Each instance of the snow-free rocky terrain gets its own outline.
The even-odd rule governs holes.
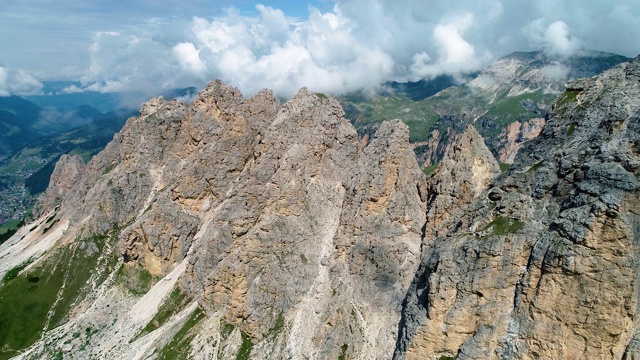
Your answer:
[[[236,89],[217,81],[210,83],[191,104],[157,99],[147,102],[103,151],[86,164],[76,157],[63,156],[56,166],[49,188],[37,205],[38,220],[25,226],[0,247],[0,358],[65,359],[321,359],[636,358],[640,356],[640,323],[638,319],[640,203],[640,57],[595,77],[572,82],[554,103],[554,109],[539,136],[524,144],[504,173],[472,124],[448,146],[442,160],[428,176],[421,171],[409,141],[409,128],[399,120],[385,121],[369,141],[360,140],[336,99],[304,89],[284,105],[267,89],[245,100]]]

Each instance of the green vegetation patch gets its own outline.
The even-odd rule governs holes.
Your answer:
[[[539,170],[544,164],[544,161],[540,161],[530,167],[528,171],[531,172],[535,172]]]
[[[179,287],[173,289],[168,298],[161,306],[158,311],[152,319],[132,341],[134,341],[142,336],[155,330],[163,325],[173,316],[186,307],[191,300],[185,293],[181,291]]]
[[[0,343],[3,347],[0,351],[0,359],[8,358],[16,354],[16,351],[27,347],[37,340],[45,327],[48,315],[54,305],[61,308],[68,304],[75,296],[71,293],[71,289],[61,289],[66,279],[72,280],[83,276],[69,276],[70,269],[80,274],[80,269],[74,269],[68,264],[73,256],[69,249],[64,249],[55,254],[52,259],[41,267],[30,271],[28,275],[15,277],[19,268],[13,269],[9,277],[14,276],[15,278],[0,289]],[[56,297],[60,291],[62,296],[65,304],[56,304]],[[61,317],[57,316],[52,322],[53,323]],[[79,262],[78,266],[87,262]],[[61,263],[57,267],[56,263]]]
[[[549,94],[545,94],[541,91],[534,91],[536,92],[523,94],[515,96],[506,96],[496,101],[488,106],[487,112],[486,116],[495,117],[495,123],[502,125],[506,125],[518,120],[528,120],[534,117],[541,116],[535,110],[526,105],[527,103],[532,104],[551,104],[556,96]]]
[[[499,167],[501,172],[504,172],[508,170],[510,166],[510,164],[504,163],[499,163]]]
[[[274,325],[270,330],[269,328],[268,335],[269,337],[274,336],[276,336],[281,333],[283,329],[285,324],[284,320],[284,316],[280,312],[279,314]]]
[[[501,236],[502,235],[516,233],[524,228],[524,223],[520,221],[507,218],[506,217],[498,216],[492,222],[488,224],[485,228],[486,229],[492,228],[492,234]]]
[[[24,221],[16,220],[11,220],[0,227],[0,244],[4,243],[6,241],[12,237],[21,227],[25,225]]]
[[[423,141],[429,138],[435,124],[440,117],[437,112],[432,101],[425,100],[417,102],[405,96],[378,96],[370,98],[365,96],[352,94],[342,98],[341,104],[345,110],[346,117],[349,118],[357,129],[367,128],[374,129],[385,120],[394,119],[401,119],[409,128],[411,142]]]
[[[578,101],[577,100],[577,95],[582,91],[576,90],[567,90],[562,94],[558,97],[557,104],[557,106],[562,106],[569,103]]]
[[[10,220],[1,226],[0,227],[0,234],[4,234],[12,230],[16,230],[24,224],[21,220],[17,220],[13,219],[15,220]]]
[[[346,358],[346,353],[348,349],[348,345],[346,344],[345,344],[341,346],[340,356],[339,354],[338,359],[339,360],[345,360]]]
[[[240,330],[241,343],[235,358],[237,360],[248,360],[253,349],[254,344],[252,342],[251,337],[246,333]],[[267,338],[275,338],[281,333],[285,326],[284,316],[280,313],[276,319],[275,323],[268,331],[266,335]],[[220,325],[220,334],[221,342],[227,341],[236,328],[236,326],[232,324],[221,322]]]
[[[521,118],[530,118],[533,114],[526,110],[525,109],[522,104],[522,96],[515,97],[506,97],[500,101],[494,103],[489,107],[487,115],[497,117],[500,124],[506,124]]]
[[[160,278],[152,274],[138,262],[124,263],[118,270],[117,277],[117,283],[123,286],[135,295],[142,295],[148,292],[151,288]]]
[[[220,334],[223,340],[226,340],[231,333],[232,333],[235,328],[234,324],[222,323],[220,327]]]
[[[250,356],[253,346],[253,344],[249,335],[244,332],[241,332],[241,336],[242,342],[240,347],[236,356],[236,360],[248,360]]]
[[[38,266],[23,272],[28,264],[23,264],[7,273],[8,279],[0,288],[0,360],[15,356],[18,352],[34,343],[43,331],[51,329],[64,323],[71,307],[86,294],[89,282],[99,284],[105,280],[109,273],[97,273],[96,269],[107,268],[108,271],[113,271],[113,262],[108,255],[101,257],[107,236],[95,236],[85,240],[78,241],[56,250]],[[88,282],[93,277],[94,281]]]
[[[175,360],[180,359],[187,359],[190,351],[190,343],[195,335],[192,329],[204,318],[204,314],[200,308],[196,308],[196,309],[182,327],[168,344],[163,347],[160,352],[157,359]]]
[[[576,128],[576,123],[571,123],[568,128],[566,133],[568,137],[569,136],[573,136],[575,132]]]
[[[439,357],[438,360],[455,360],[458,358],[456,357],[449,356],[445,355],[443,355]]]
[[[103,174],[107,174],[111,172],[116,166],[116,164],[111,164],[105,168],[103,172]]]
[[[8,271],[5,275],[3,279],[4,283],[12,280],[16,278],[22,270],[23,270],[29,265],[33,262],[33,259],[30,259]]]
[[[427,166],[423,169],[423,173],[426,175],[428,175],[432,173],[437,167],[439,164],[440,163],[437,163]]]
[[[405,119],[399,116],[402,120],[409,128],[410,142],[417,142],[424,141],[429,138],[435,126],[435,125],[439,118],[439,116],[435,113],[424,111],[420,118],[415,119],[409,118]]]

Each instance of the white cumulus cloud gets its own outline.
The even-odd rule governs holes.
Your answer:
[[[177,58],[179,62],[183,69],[197,73],[206,72],[206,66],[201,60],[199,56],[200,51],[196,49],[192,43],[180,43],[174,47],[172,52],[173,56]]]
[[[266,87],[283,96],[289,96],[305,85],[314,91],[338,94],[360,89],[376,88],[389,81],[414,81],[446,74],[462,79],[469,73],[480,70],[496,58],[517,51],[543,50],[550,56],[560,59],[579,53],[584,49],[611,51],[634,57],[640,49],[640,7],[637,0],[618,0],[578,3],[567,0],[541,0],[533,2],[524,0],[432,0],[335,0],[333,8],[323,11],[311,7],[305,18],[289,17],[283,10],[259,4],[251,16],[231,6],[217,16],[169,17],[151,16],[138,22],[137,26],[122,26],[94,32],[88,54],[91,59],[81,79],[82,86],[65,89],[69,92],[89,90],[112,91],[139,90],[153,92],[173,87],[200,86],[211,80],[218,78],[240,88],[246,96]],[[550,75],[563,77],[564,68],[558,66],[547,69]]]
[[[438,57],[436,61],[432,61],[431,57],[425,52],[419,53],[414,55],[412,64],[410,68],[413,76],[412,80],[418,80],[422,78],[432,78],[444,74],[456,76],[457,75],[479,70],[490,60],[491,56],[488,52],[481,56],[476,53],[475,48],[464,37],[464,33],[474,24],[474,17],[470,12],[462,16],[454,19],[450,22],[436,25],[433,31],[433,42],[437,45]]]
[[[31,73],[21,69],[9,69],[3,66],[0,66],[0,96],[6,97],[12,94],[19,95],[33,95],[42,93],[43,84],[36,79]]]
[[[416,80],[445,74],[456,75],[478,70],[490,60],[485,48],[481,55],[465,37],[465,33],[476,25],[472,13],[451,11],[448,17],[414,18],[411,13],[411,6],[397,9],[388,1],[368,1],[368,17],[362,17],[361,10],[365,2],[354,1],[337,4],[331,12],[322,13],[312,8],[308,18],[302,21],[286,17],[282,11],[261,5],[257,6],[259,13],[258,17],[244,17],[230,8],[225,17],[211,20],[196,17],[193,21],[192,40],[175,45],[172,52],[179,61],[182,71],[190,71],[201,74],[200,78],[219,77],[239,87],[245,92],[252,93],[263,87],[270,87],[278,94],[289,96],[305,85],[316,91],[339,93],[379,86],[389,80]]]
[[[550,56],[567,57],[577,54],[583,48],[583,41],[571,35],[567,24],[562,21],[555,21],[545,26],[545,19],[536,19],[529,24],[525,29],[531,41],[538,47],[545,50]]]

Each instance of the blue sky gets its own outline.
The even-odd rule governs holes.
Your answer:
[[[193,16],[209,18],[225,16],[225,8],[236,7],[242,15],[257,16],[256,5],[264,2],[249,0],[203,0],[187,1],[165,0],[134,0],[130,1],[110,0],[20,0],[0,2],[0,65],[15,67],[22,66],[36,71],[41,78],[56,78],[77,77],[78,68],[89,65],[88,51],[96,33],[120,31],[124,29],[143,34],[153,31],[153,21],[169,26],[174,25],[187,27]],[[299,1],[268,1],[269,6],[281,9],[290,17],[307,17],[309,5],[325,10],[330,10],[333,0]]]
[[[38,93],[44,80],[79,80],[83,85],[65,91],[111,91],[144,90],[151,92],[173,87],[200,86],[217,77],[238,87],[247,95],[267,86],[285,97],[303,86],[335,94],[358,89],[376,87],[388,81],[413,81],[445,74],[459,76],[482,69],[497,58],[515,51],[542,50],[560,60],[589,48],[635,57],[640,51],[640,0],[575,1],[571,0],[358,0],[270,1],[237,0],[21,0],[0,2],[0,95]]]

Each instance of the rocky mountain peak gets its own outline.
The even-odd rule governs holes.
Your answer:
[[[587,51],[565,58],[554,58],[547,56],[543,51],[525,53],[521,52],[508,55],[499,59],[493,64],[468,83],[471,88],[482,92],[484,96],[490,99],[498,99],[504,96],[514,97],[524,94],[542,90],[543,93],[558,93],[564,90],[564,84],[567,79],[591,76],[607,69],[610,64],[616,64],[629,59],[614,54],[592,51]]]
[[[225,109],[234,109],[238,104],[242,103],[243,99],[241,92],[236,88],[225,83],[220,80],[214,80],[207,85],[198,95],[196,99],[192,103],[192,108],[197,108],[201,106],[201,104],[216,104],[216,107],[222,111]]]
[[[637,140],[640,136],[638,78],[640,62],[636,60],[616,67],[595,78],[574,83],[556,99],[553,112],[539,137],[525,144],[508,170],[493,181],[485,194],[454,212],[455,224],[428,240],[422,259],[424,266],[416,274],[403,316],[406,326],[396,354],[397,358],[437,358],[441,356],[479,358],[526,358],[532,355],[548,358],[571,356],[590,358],[632,358],[638,355],[639,332],[634,320],[637,315],[637,248],[640,191]]]
[[[49,185],[46,191],[40,198],[34,211],[35,217],[43,216],[51,211],[62,202],[69,192],[83,176],[87,165],[79,155],[70,156],[64,153],[58,161],[51,176]]]
[[[153,292],[157,307],[174,286],[217,324],[227,324],[235,329],[220,343],[201,342],[204,351],[235,354],[242,338],[263,349],[255,353],[281,357],[304,357],[375,356],[381,352],[390,355],[395,345],[394,330],[400,318],[400,304],[418,263],[425,208],[424,178],[409,144],[409,129],[399,120],[385,122],[369,144],[363,145],[335,98],[303,89],[283,106],[268,90],[246,99],[234,88],[215,80],[189,105],[173,100],[153,99],[142,106],[139,117],[131,118],[109,146],[89,162],[50,218],[52,224],[64,223],[64,239],[109,239],[104,259],[111,257],[119,269],[110,282],[96,281],[94,286],[106,288],[119,299],[108,310],[94,304],[108,300],[101,295],[83,300],[83,307],[91,309],[81,318],[74,318],[65,326],[86,328],[87,321],[106,330],[95,340],[112,344],[111,351],[92,347],[93,354],[110,357],[130,357],[140,349],[140,343],[162,345],[162,338],[132,340],[136,326],[152,319],[141,315],[128,322],[101,323],[101,318],[112,317],[116,310],[127,314],[132,302],[124,289],[138,293]],[[80,246],[68,240],[48,245],[63,251]],[[138,281],[140,275],[152,279],[153,289]],[[41,251],[42,262],[53,261]],[[168,326],[164,330],[169,337],[173,330]],[[58,165],[64,170],[66,159]],[[221,333],[221,328],[206,330]],[[372,286],[377,295],[371,298]]]
[[[426,231],[434,237],[444,231],[448,231],[453,222],[457,221],[456,209],[462,208],[478,197],[488,188],[490,184],[500,173],[500,168],[478,132],[472,125],[468,125],[462,134],[448,147],[442,160],[427,180],[427,192],[429,196],[427,215],[427,224]]]
[[[149,100],[146,103],[142,104],[139,113],[140,117],[146,117],[158,111],[165,103],[164,99],[160,96]]]
[[[447,151],[436,174],[439,178],[436,182],[443,183],[451,183],[455,177],[457,182],[467,181],[470,184],[463,186],[473,199],[486,189],[489,184],[500,172],[498,164],[485,144],[483,138],[472,125],[468,125],[464,131],[455,142],[453,142]],[[443,178],[451,176],[448,179]]]
[[[219,81],[211,82],[191,104],[152,98],[107,147],[84,166],[78,158],[62,157],[41,208],[52,210],[0,246],[0,274],[7,274],[0,288],[0,303],[29,319],[35,330],[29,340],[6,337],[22,324],[3,322],[3,352],[21,348],[21,358],[63,357],[68,358],[317,358],[479,358],[638,357],[640,337],[636,319],[638,298],[637,239],[640,232],[640,142],[640,58],[595,78],[573,83],[556,99],[554,110],[539,136],[523,145],[510,168],[503,173],[474,126],[466,126],[446,148],[444,156],[431,175],[421,172],[409,141],[409,128],[399,120],[384,121],[367,144],[361,140],[334,98],[304,89],[283,105],[267,89],[245,100],[238,90]]]

